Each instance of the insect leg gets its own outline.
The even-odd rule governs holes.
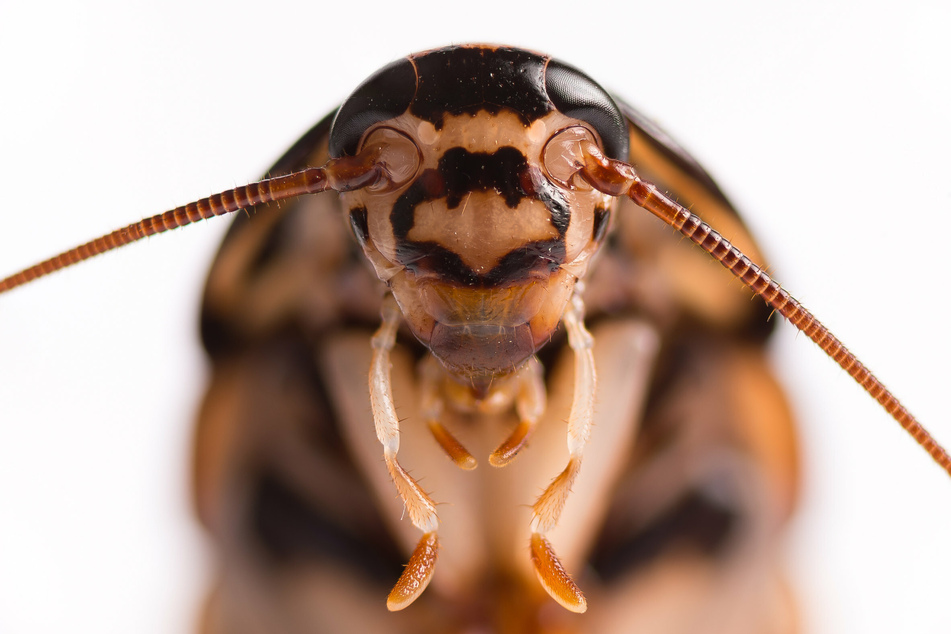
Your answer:
[[[400,578],[388,597],[387,606],[389,610],[400,610],[411,604],[427,587],[434,571],[438,547],[437,531],[438,519],[434,502],[397,461],[399,446],[399,422],[393,402],[390,373],[390,353],[395,343],[396,333],[401,315],[398,305],[392,295],[387,295],[382,306],[382,324],[372,339],[373,352],[369,378],[371,407],[373,414],[377,436],[384,448],[384,457],[387,468],[407,511],[412,523],[424,533],[420,540]]]
[[[443,450],[457,466],[465,470],[476,469],[477,461],[471,454],[440,421],[444,408],[444,399],[440,392],[440,385],[444,377],[437,360],[428,354],[421,364],[420,371],[421,411],[434,438]]]
[[[580,590],[564,569],[545,535],[557,525],[572,485],[580,470],[583,451],[589,436],[594,403],[596,380],[592,348],[594,340],[583,324],[583,304],[579,295],[575,294],[562,319],[568,335],[569,344],[575,356],[575,374],[573,399],[568,424],[568,439],[569,459],[566,468],[552,481],[533,506],[531,549],[532,561],[541,584],[549,594],[565,608],[575,612],[585,612],[587,603]]]
[[[514,378],[516,382],[515,406],[519,419],[518,425],[509,436],[489,457],[489,463],[495,467],[502,467],[510,463],[526,445],[539,420],[546,408],[546,395],[542,365],[534,356],[518,373]]]

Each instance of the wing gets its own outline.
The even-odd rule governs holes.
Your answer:
[[[354,608],[354,614],[345,613],[359,631],[381,631],[381,619],[389,616],[381,599],[401,572],[404,556],[386,529],[360,469],[355,465],[339,428],[326,372],[319,368],[321,340],[355,329],[370,331],[377,326],[383,289],[359,254],[334,191],[279,206],[263,206],[236,218],[227,234],[208,277],[201,318],[202,338],[211,360],[210,384],[198,415],[193,466],[193,489],[197,515],[210,535],[220,571],[206,605],[204,632],[294,631],[311,610],[336,603],[335,585]],[[292,147],[270,171],[272,175],[325,163],[332,112]],[[288,607],[298,594],[319,596],[303,611]],[[304,582],[294,582],[294,571],[305,568],[315,572]],[[366,380],[352,387],[365,398]],[[372,435],[372,425],[368,417],[366,430]],[[322,622],[331,623],[329,610]],[[367,609],[357,608],[364,599]]]
[[[211,534],[221,570],[206,610],[206,632],[292,631],[309,623],[326,631],[452,632],[491,622],[497,631],[575,631],[574,615],[551,613],[534,580],[512,570],[510,562],[525,560],[520,528],[528,524],[506,508],[521,512],[555,467],[531,467],[564,448],[563,430],[549,423],[518,463],[498,472],[480,467],[477,478],[500,479],[490,486],[468,476],[447,512],[473,512],[475,533],[494,534],[501,548],[485,551],[488,563],[473,563],[471,575],[423,595],[413,610],[388,614],[382,600],[404,562],[389,483],[374,482],[369,466],[381,467],[365,395],[370,333],[377,327],[382,286],[362,260],[335,193],[326,193],[277,209],[260,209],[235,221],[210,272],[202,315],[202,337],[212,361],[211,383],[199,416],[194,469],[197,513]],[[646,405],[623,426],[629,430],[618,473],[603,475],[591,494],[578,495],[574,539],[588,566],[578,565],[591,606],[582,623],[585,631],[632,631],[638,622],[676,625],[685,606],[704,619],[711,609],[741,614],[777,592],[781,575],[769,555],[795,498],[795,443],[787,406],[763,356],[769,316],[727,273],[646,213],[626,203],[588,279],[585,299],[604,385],[599,410],[610,411],[612,390],[636,389],[646,394]],[[760,255],[738,214],[708,174],[669,137],[626,105],[632,164],[755,256]],[[662,347],[652,374],[632,371],[605,341],[631,325],[657,333]],[[272,174],[324,163],[331,115],[318,124],[277,163]],[[547,368],[551,410],[569,393],[570,361],[563,338],[556,337],[539,355]],[[442,456],[408,425],[404,445],[434,461],[419,470],[443,488],[454,475],[436,476]],[[789,603],[773,601],[774,607],[744,619],[755,632],[789,620]],[[397,382],[412,382],[415,344],[409,339],[393,362]],[[411,386],[400,395],[401,414],[412,418]],[[447,546],[441,574],[451,577],[453,554]],[[611,434],[596,425],[593,446]],[[581,476],[600,471],[594,458]],[[473,511],[487,503],[491,514]]]
[[[734,281],[729,273],[713,263],[710,258],[653,217],[625,199],[618,214],[618,227],[606,250],[609,262],[624,270],[599,271],[602,276],[611,278],[606,284],[600,284],[601,278],[591,280],[586,300],[589,305],[610,307],[614,305],[637,306],[666,330],[697,326],[732,333],[753,340],[766,338],[771,331],[770,311],[763,302],[750,302],[751,294]],[[680,145],[642,114],[622,102],[621,108],[627,118],[630,137],[630,161],[642,177],[654,183],[705,220],[757,261],[763,263],[762,254],[736,210],[710,176]]]
[[[635,631],[661,622],[672,631],[696,631],[726,619],[734,631],[785,632],[795,628],[795,609],[775,558],[784,522],[794,508],[798,484],[797,443],[788,404],[766,358],[765,344],[772,329],[770,311],[705,254],[648,213],[625,200],[618,214],[617,225],[588,283],[585,300],[593,327],[601,320],[640,319],[652,324],[662,343],[643,414],[636,422],[638,434],[593,543],[588,562],[599,579],[601,596],[589,591],[589,605],[607,604],[614,607],[591,615],[592,632]],[[738,213],[707,172],[668,135],[630,106],[622,104],[630,132],[630,160],[642,177],[655,183],[760,262],[764,259]]]
[[[366,318],[370,323],[378,320],[379,282],[361,264],[362,257],[345,223],[336,192],[328,192],[322,195],[308,197],[288,205],[267,205],[238,216],[230,227],[209,274],[203,302],[201,321],[203,343],[213,359],[294,324],[315,333],[341,320]],[[307,133],[269,170],[268,175],[277,175],[324,164],[328,160],[327,143],[334,112],[325,117]]]

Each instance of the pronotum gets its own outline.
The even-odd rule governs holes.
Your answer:
[[[923,160],[927,148],[909,149],[907,145],[884,151],[879,147],[891,140],[907,141],[917,137],[938,143],[942,123],[928,117],[928,113],[940,112],[941,92],[927,93],[927,82],[916,83],[916,72],[900,76],[898,84],[908,86],[910,91],[917,86],[926,92],[894,106],[877,105],[875,99],[885,99],[878,90],[877,75],[872,75],[871,66],[849,67],[841,56],[825,63],[855,79],[855,93],[846,92],[841,87],[815,82],[826,89],[819,95],[797,109],[787,102],[770,109],[768,106],[751,107],[748,101],[732,98],[732,108],[725,108],[727,111],[745,110],[738,123],[725,123],[729,114],[712,120],[707,108],[690,116],[703,118],[702,124],[682,124],[689,127],[673,130],[727,185],[763,242],[782,280],[812,306],[819,316],[835,327],[856,351],[863,352],[864,347],[877,344],[879,339],[897,339],[896,347],[904,349],[904,367],[896,367],[863,353],[863,356],[880,373],[899,395],[901,395],[924,421],[931,422],[940,440],[943,412],[917,406],[920,397],[914,393],[914,385],[906,386],[898,382],[906,373],[916,377],[915,382],[932,381],[930,391],[938,392],[935,377],[940,378],[940,372],[928,372],[928,362],[913,362],[919,358],[913,350],[925,348],[941,359],[942,334],[927,326],[933,315],[940,315],[942,306],[924,300],[924,291],[911,286],[915,280],[883,277],[896,269],[908,270],[907,261],[920,262],[931,253],[940,253],[936,245],[929,248],[927,241],[935,239],[919,229],[923,224],[916,213],[914,222],[905,219],[912,217],[908,210],[903,213],[892,204],[882,201],[891,197],[885,192],[894,192],[894,185],[883,186],[884,177],[907,185],[916,193],[916,202],[936,211],[939,219],[942,213],[942,203],[947,201],[947,194],[940,188],[931,190],[932,183],[940,183],[940,176],[927,177],[928,170],[941,165]],[[176,370],[166,370],[171,377],[163,390],[150,386],[137,396],[131,405],[118,409],[114,415],[104,413],[105,403],[114,402],[115,394],[132,388],[115,382],[119,379],[148,386],[156,383],[136,370],[122,371],[120,368],[130,368],[135,359],[160,359],[165,344],[159,344],[156,349],[141,347],[154,335],[144,336],[144,332],[155,332],[157,328],[142,325],[138,313],[133,319],[127,311],[136,310],[127,306],[136,300],[128,291],[108,291],[113,282],[108,276],[128,273],[131,264],[126,264],[128,257],[145,261],[145,268],[154,267],[154,260],[166,261],[190,251],[187,242],[206,238],[214,244],[215,238],[208,238],[215,231],[205,227],[190,232],[202,237],[187,237],[188,232],[168,238],[163,242],[156,239],[147,247],[137,247],[141,253],[108,256],[98,263],[61,275],[59,280],[45,282],[45,290],[28,290],[29,296],[43,295],[53,308],[40,308],[29,304],[36,300],[26,298],[26,291],[2,312],[4,320],[23,319],[23,325],[5,323],[3,331],[9,333],[4,346],[10,352],[4,357],[17,361],[3,364],[11,376],[4,381],[5,433],[8,427],[37,429],[46,444],[30,444],[29,441],[4,441],[3,445],[17,454],[3,461],[13,473],[4,476],[4,480],[16,484],[10,495],[4,495],[3,500],[16,500],[18,495],[27,494],[30,501],[21,513],[32,517],[40,500],[43,507],[59,505],[68,515],[67,524],[80,526],[87,522],[100,533],[115,522],[98,516],[114,506],[120,519],[125,505],[114,500],[92,511],[85,510],[90,503],[80,496],[107,486],[118,479],[120,483],[130,477],[126,475],[142,459],[122,458],[122,451],[130,451],[127,445],[111,451],[111,458],[93,458],[79,449],[102,442],[90,438],[96,438],[95,423],[79,423],[76,418],[82,409],[93,413],[94,418],[107,419],[112,422],[102,436],[114,436],[136,444],[142,411],[151,408],[151,393],[164,395],[178,391],[181,381]],[[13,249],[28,240],[21,229],[4,231],[2,252],[5,272],[102,230],[104,231],[134,218],[227,186],[255,174],[301,130],[350,90],[358,80],[378,65],[378,62],[425,46],[422,42],[395,43],[392,53],[382,53],[365,62],[365,66],[351,72],[340,71],[344,78],[327,78],[318,88],[307,88],[310,93],[323,100],[319,105],[308,104],[292,130],[276,133],[284,136],[241,165],[221,167],[219,162],[213,169],[223,171],[221,183],[208,182],[217,176],[204,177],[199,166],[185,170],[196,179],[193,191],[181,192],[166,190],[165,183],[181,183],[182,174],[157,175],[152,156],[136,162],[143,171],[120,177],[123,165],[108,166],[105,158],[96,160],[89,158],[94,146],[103,143],[107,125],[122,126],[116,114],[111,122],[96,128],[81,119],[67,127],[81,134],[71,138],[64,132],[44,137],[44,142],[33,144],[45,148],[35,159],[20,153],[25,150],[15,149],[11,156],[4,150],[4,158],[13,164],[4,171],[5,174],[18,174],[21,180],[27,178],[24,169],[49,164],[62,168],[65,165],[70,174],[86,175],[94,187],[91,188],[97,197],[104,197],[106,202],[99,198],[93,206],[94,211],[82,212],[76,199],[87,199],[91,194],[78,194],[66,183],[61,190],[59,185],[23,185],[28,194],[22,201],[7,202],[8,210],[30,210],[29,216],[43,229],[33,229],[42,238],[37,240],[37,246],[23,256]],[[862,532],[877,535],[871,528],[884,520],[883,515],[897,514],[905,517],[925,517],[915,521],[919,530],[927,531],[927,525],[947,525],[933,515],[914,516],[912,511],[895,510],[896,506],[912,496],[906,493],[897,493],[898,499],[886,504],[882,499],[883,487],[899,485],[872,485],[866,480],[883,462],[890,465],[900,460],[896,453],[908,453],[912,469],[925,475],[915,476],[914,472],[902,476],[906,486],[924,486],[936,478],[925,460],[913,449],[902,451],[905,442],[897,440],[898,434],[879,431],[889,425],[872,405],[864,406],[862,395],[850,397],[849,393],[858,391],[840,378],[829,362],[810,360],[817,355],[803,341],[796,341],[791,348],[784,348],[783,357],[791,354],[810,358],[807,362],[818,368],[805,373],[823,373],[819,383],[831,383],[832,396],[819,398],[811,412],[828,418],[821,426],[823,433],[837,434],[837,426],[849,425],[850,433],[831,439],[823,438],[824,451],[831,452],[837,463],[821,482],[813,485],[814,490],[830,486],[828,479],[843,479],[855,485],[849,493],[850,505],[861,506],[860,497],[864,488],[874,492],[875,510],[851,530],[852,539]],[[875,274],[863,272],[875,265],[868,261],[874,258],[851,256],[851,266],[859,265],[853,272],[881,282],[891,293],[901,292],[906,299],[902,303],[913,308],[904,309],[905,318],[888,316],[870,308],[855,296],[847,301],[839,300],[847,273],[835,273],[828,287],[821,286],[822,281],[797,281],[803,251],[812,255],[850,249],[876,251],[868,243],[851,238],[843,247],[837,241],[849,229],[854,229],[855,221],[846,219],[843,228],[835,228],[827,212],[833,209],[854,209],[870,213],[868,210],[878,208],[888,211],[887,224],[872,229],[872,235],[898,236],[899,225],[914,225],[909,238],[895,237],[896,246],[906,257],[888,256],[889,248],[884,248],[885,253],[874,256],[889,263],[885,271]],[[75,567],[82,576],[86,566],[95,567],[109,547],[88,545],[83,548],[71,542],[45,551],[23,546],[23,552],[46,552],[42,557],[32,557],[33,567],[20,574],[2,575],[13,589],[7,596],[18,597],[30,588],[49,590],[58,586],[71,593],[79,582],[50,581],[63,567],[73,567],[63,562],[69,562],[68,552],[78,552],[80,557]],[[69,362],[69,357],[88,358],[107,354],[108,345],[88,332],[90,323],[104,320],[111,310],[117,314],[117,321],[133,322],[133,334],[122,336],[116,347],[127,348],[132,353],[133,360],[104,360],[113,374],[107,374],[107,370],[74,370],[70,378],[52,378],[49,373],[52,366]],[[593,62],[540,41],[537,45],[573,62],[595,75],[605,84],[640,104],[671,127],[666,105],[649,104],[629,88],[624,68],[598,67],[597,56],[592,56]],[[737,161],[767,166],[766,172],[744,175],[737,179],[727,173],[731,168],[722,164],[731,163],[708,151],[703,151],[695,140],[693,127],[715,127],[721,130],[717,148],[728,140],[743,148]],[[851,478],[841,463],[847,458],[843,454],[865,446],[867,435],[881,434],[888,446],[887,453],[868,452],[880,458]],[[851,561],[856,578],[878,572],[879,564],[875,562],[891,556],[891,551],[883,552],[882,544],[901,540],[899,532],[890,537],[873,537],[874,546],[858,550]],[[47,396],[30,397],[26,402],[26,413],[14,405],[20,388],[14,386],[16,375],[45,386]],[[101,467],[99,483],[80,485],[83,493],[60,493],[66,485],[82,476],[84,471],[94,471],[107,459],[119,459],[113,466]],[[812,184],[818,188],[829,184],[831,188],[816,194],[798,198],[795,188],[788,188],[795,174],[801,174],[804,168],[809,178],[819,181]],[[14,535],[17,539],[24,534],[42,530],[43,522],[28,521],[3,530],[4,553],[18,551],[18,541],[10,547],[5,535]],[[63,214],[78,224],[71,234],[59,239],[56,245],[50,245],[50,234],[47,229]],[[168,307],[168,301],[156,297],[147,288],[142,294],[145,307],[139,313],[161,312],[167,320],[174,309]],[[179,403],[177,413],[161,415],[157,426],[186,425],[190,419],[191,402]],[[771,133],[786,134],[786,126],[797,131],[776,141],[750,121],[751,111],[770,111],[775,113],[770,122],[762,125]],[[184,266],[181,273],[172,274],[153,268],[153,278],[185,279],[186,273],[192,272],[196,279],[190,284],[200,285],[201,265]],[[84,280],[111,303],[110,309],[93,308],[88,317],[83,317],[84,306],[96,307],[96,297],[76,288]],[[131,133],[120,131],[116,136],[136,136],[139,148],[149,146],[144,128],[158,127],[159,122],[147,115],[137,115],[149,122]],[[927,343],[912,343],[912,340],[903,338],[918,335],[917,331],[892,337],[883,333],[896,331],[901,324],[915,323],[915,330],[928,331]],[[830,137],[832,133],[818,133],[824,117],[834,118],[840,129],[851,130],[855,137]],[[809,133],[810,141],[798,161],[785,156],[793,153],[777,150],[777,144],[784,143],[783,149],[801,143],[800,137]],[[34,475],[33,484],[24,484],[23,474],[35,474],[42,467],[44,473],[49,466],[58,465],[63,470],[48,482]],[[92,600],[77,604],[80,621],[95,621],[96,605]],[[183,481],[184,465],[167,465],[168,473],[151,476],[154,480],[178,478],[179,483]],[[911,62],[922,61],[914,52],[901,52],[907,48],[897,44],[880,58],[911,56]],[[90,226],[86,219],[106,211],[103,207],[113,207],[117,218],[98,221],[103,224]],[[869,336],[870,343],[863,342],[861,334],[853,334],[851,324],[857,322],[856,328],[868,326],[871,321],[877,332]],[[59,95],[48,95],[49,98],[40,100],[48,104],[60,102],[68,105],[75,97],[65,90]],[[789,99],[796,91],[773,79],[768,87]],[[223,126],[222,135],[236,139],[235,145],[244,145],[244,140],[233,131],[240,129],[238,124]],[[81,382],[86,374],[94,383],[102,383],[104,395],[96,396]],[[207,154],[199,163],[210,164],[220,158],[220,154],[232,154],[228,151],[207,149]],[[743,140],[744,123],[757,131],[748,136],[762,136],[755,146]],[[45,313],[60,314],[55,325],[44,325],[40,321]],[[193,318],[186,307],[177,311],[182,324],[190,324]],[[39,109],[47,121],[55,120],[66,113]],[[190,147],[186,140],[167,142],[174,152]],[[160,192],[154,203],[141,198],[143,189]],[[11,136],[24,125],[17,112],[11,114],[18,121],[10,124]],[[112,194],[102,184],[120,181],[123,189]],[[861,98],[855,104],[839,105],[839,101],[858,93]],[[915,575],[918,565],[905,563],[902,575]],[[845,304],[847,316],[829,315],[829,312],[837,310],[835,304]],[[794,245],[810,245],[791,249],[789,256],[782,256],[783,242]],[[749,194],[752,201],[746,198],[748,189],[764,190],[761,199],[753,199],[755,194]],[[830,297],[831,309],[819,304],[820,292]],[[942,261],[931,266],[937,274],[924,279],[940,279]],[[75,398],[80,403],[55,403],[69,400],[70,390],[83,395]],[[144,440],[141,455],[154,450],[154,443]],[[175,571],[168,571],[169,586],[180,581]],[[52,621],[55,610],[38,617],[41,623]],[[809,125],[800,130],[798,119],[807,117],[803,112],[809,113]],[[159,514],[151,496],[147,502],[148,512]],[[207,108],[218,116],[222,108],[212,101]],[[72,467],[65,466],[67,457],[79,457],[80,461]],[[926,124],[929,126],[918,133],[911,132],[909,126]],[[133,104],[121,102],[122,96],[113,99],[128,112]],[[115,149],[113,155],[129,156],[133,150]],[[28,333],[40,331],[40,342],[30,341]],[[744,99],[765,99],[773,95],[744,95]],[[30,461],[24,466],[14,461],[18,456],[26,456]],[[922,507],[940,507],[932,496]],[[802,411],[799,417],[809,424],[810,411]],[[862,164],[868,157],[862,155],[871,153],[876,159],[871,164]],[[920,113],[903,119],[898,113],[910,111]],[[244,114],[244,120],[266,118],[265,114],[258,116]],[[795,75],[784,83],[793,85],[795,77],[808,76],[803,72]],[[803,238],[790,238],[794,231],[804,231]],[[90,350],[86,353],[80,347],[85,337]],[[127,580],[123,582],[121,573],[117,574],[120,586],[130,586]],[[778,234],[771,233],[770,224],[779,225]],[[20,605],[37,605],[34,599],[20,602]],[[178,284],[171,293],[186,294]],[[50,345],[52,349],[44,352],[35,346]],[[42,76],[44,67],[40,65],[33,72]],[[753,80],[737,83],[737,91]],[[765,61],[759,68],[763,74],[769,66]],[[5,512],[4,517],[15,517],[16,511]],[[125,159],[119,162],[128,167],[133,161]],[[212,142],[199,142],[197,145],[204,148]],[[58,505],[53,495],[63,494]],[[777,237],[764,240],[764,232]],[[864,39],[855,44],[859,47],[867,45]],[[874,135],[880,128],[885,128],[880,137]],[[242,70],[248,73],[249,63],[244,63]],[[832,414],[830,407],[843,407]],[[818,389],[811,386],[803,391],[811,392]],[[874,601],[876,610],[884,601]],[[729,91],[720,99],[730,100]],[[44,406],[57,407],[51,411],[42,409]],[[512,36],[492,38],[513,40]],[[194,354],[191,363],[200,363]],[[924,555],[923,567],[930,563]],[[810,68],[817,75],[821,68]],[[665,73],[658,71],[657,77],[665,77]],[[832,147],[828,152],[816,148]],[[905,91],[895,88],[890,94]],[[850,401],[842,406],[839,399]],[[896,471],[906,471],[905,467],[895,468]],[[29,619],[12,623],[29,623]],[[70,195],[60,198],[61,191]],[[865,110],[865,108],[882,108],[881,110]],[[155,81],[154,74],[145,76]],[[927,312],[918,307],[929,306]],[[816,230],[829,227],[824,233]],[[127,95],[130,86],[123,87]],[[109,269],[121,269],[110,274]],[[188,433],[182,429],[181,438]],[[65,328],[76,327],[76,332]],[[150,495],[141,493],[136,498]],[[25,525],[30,529],[20,532]],[[927,588],[927,582],[922,582],[922,587]],[[911,248],[903,245],[917,244]],[[901,588],[891,587],[892,592]],[[835,176],[827,176],[835,170]],[[651,47],[637,50],[648,51]]]

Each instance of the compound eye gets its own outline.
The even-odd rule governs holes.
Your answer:
[[[377,162],[383,165],[387,177],[367,188],[371,191],[392,190],[397,189],[413,180],[419,169],[421,162],[421,152],[415,141],[405,134],[392,128],[386,127],[380,127],[371,131],[367,136],[362,145],[361,151],[374,147],[378,148],[379,153]]]
[[[597,144],[597,140],[592,132],[583,126],[572,126],[559,131],[548,140],[543,152],[543,158],[544,166],[550,178],[562,185],[575,190],[591,190],[591,186],[579,173],[584,166],[584,161],[582,151],[582,142],[588,141]]]

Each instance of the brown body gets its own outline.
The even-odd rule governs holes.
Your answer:
[[[934,275],[906,277],[909,262],[936,272],[948,271],[940,235],[923,229],[921,215],[894,207],[877,186],[884,172],[910,187],[939,217],[946,205],[940,148],[947,145],[946,91],[929,69],[948,57],[933,52],[947,43],[925,32],[942,24],[917,11],[880,14],[845,7],[830,22],[800,13],[769,16],[735,7],[720,7],[715,28],[701,31],[720,42],[722,25],[741,34],[769,33],[769,47],[758,34],[721,47],[690,39],[689,29],[674,42],[685,55],[662,54],[670,29],[639,29],[640,40],[602,39],[595,51],[578,43],[576,21],[554,21],[528,35],[514,19],[503,26],[521,30],[492,39],[528,43],[575,61],[676,129],[736,197],[782,277],[831,320],[940,434],[947,421],[934,360],[948,357],[948,337],[939,325],[944,305],[925,299],[937,283]],[[5,478],[3,516],[30,518],[30,534],[58,561],[56,574],[28,586],[22,580],[38,569],[35,557],[6,561],[1,578],[24,589],[25,603],[11,598],[0,622],[36,622],[47,606],[85,605],[84,611],[62,607],[63,622],[48,631],[102,630],[105,622],[127,630],[184,631],[193,614],[195,591],[181,582],[201,583],[200,535],[184,502],[185,454],[198,387],[184,388],[184,372],[203,386],[202,361],[193,336],[196,297],[223,225],[221,221],[156,239],[4,298],[4,465],[12,475],[57,468],[45,484]],[[9,188],[0,253],[5,273],[141,216],[252,178],[378,61],[420,47],[420,32],[438,42],[464,39],[498,22],[498,12],[473,13],[465,25],[446,25],[443,12],[412,16],[413,29],[393,29],[391,16],[364,16],[360,32],[383,51],[332,57],[318,82],[280,91],[262,90],[224,101],[206,87],[246,86],[248,77],[269,77],[267,84],[289,86],[301,75],[298,63],[276,64],[261,51],[279,51],[283,60],[299,59],[314,48],[305,37],[289,44],[285,12],[256,15],[255,47],[225,47],[205,34],[237,33],[247,24],[241,13],[215,12],[153,25],[205,48],[187,48],[191,62],[169,71],[169,50],[112,28],[90,36],[91,29],[116,23],[88,21],[50,39],[49,22],[38,17],[17,30],[23,54],[6,56],[11,98],[5,106],[4,180],[26,186]],[[913,613],[931,621],[917,631],[938,631],[946,554],[940,528],[948,525],[945,483],[868,400],[802,338],[783,328],[774,359],[788,384],[809,444],[808,519],[797,521],[799,588],[814,587],[805,601],[813,623],[838,631],[905,628]],[[83,502],[82,539],[63,533],[61,521],[42,521],[30,510],[42,500],[69,513]],[[691,25],[674,5],[657,4],[619,12],[653,25]],[[353,14],[349,6],[308,3],[296,10],[310,24]],[[92,39],[113,44],[85,50],[85,64],[68,66],[68,85],[60,62]],[[354,34],[330,29],[320,39],[325,50],[346,50]],[[791,174],[809,176],[809,203],[787,190]],[[51,183],[46,169],[52,150],[71,177]],[[100,577],[71,556],[81,550],[93,551]],[[822,45],[815,55],[800,56],[802,41]],[[890,90],[881,91],[882,61],[888,60]],[[637,75],[666,89],[646,93]],[[32,105],[51,90],[48,109]],[[861,223],[853,216],[832,211],[861,209]],[[844,28],[867,18],[870,29]],[[135,546],[115,547],[121,533]],[[881,253],[883,232],[895,242]],[[916,539],[902,537],[911,519]],[[933,487],[908,496],[906,487]],[[199,98],[182,98],[201,85]],[[148,580],[128,581],[148,569]],[[896,474],[905,486],[889,486]]]
[[[589,613],[579,616],[562,611],[538,587],[527,561],[529,502],[565,462],[564,425],[571,399],[571,362],[561,330],[542,352],[549,403],[536,435],[515,463],[500,470],[484,465],[471,472],[458,470],[437,447],[419,416],[419,360],[424,350],[403,331],[393,358],[394,397],[402,423],[401,461],[440,505],[441,560],[430,589],[404,613],[388,614],[381,599],[418,536],[405,520],[379,453],[366,394],[366,375],[383,289],[349,237],[338,196],[327,193],[284,210],[237,221],[209,277],[203,326],[215,369],[199,422],[195,469],[198,513],[215,542],[220,573],[207,607],[205,628],[215,633],[388,631],[401,632],[561,632],[692,631],[714,624],[723,632],[796,632],[796,613],[778,561],[778,543],[797,494],[797,450],[788,407],[764,359],[767,313],[721,270],[651,217],[622,213],[588,277],[584,296],[600,382],[592,437],[585,464],[552,541],[588,595]],[[631,163],[758,257],[738,217],[706,175],[631,113]],[[458,413],[449,409],[446,422],[475,455],[487,455],[516,423],[512,413]],[[326,130],[318,127],[277,166],[281,169],[326,161]]]

